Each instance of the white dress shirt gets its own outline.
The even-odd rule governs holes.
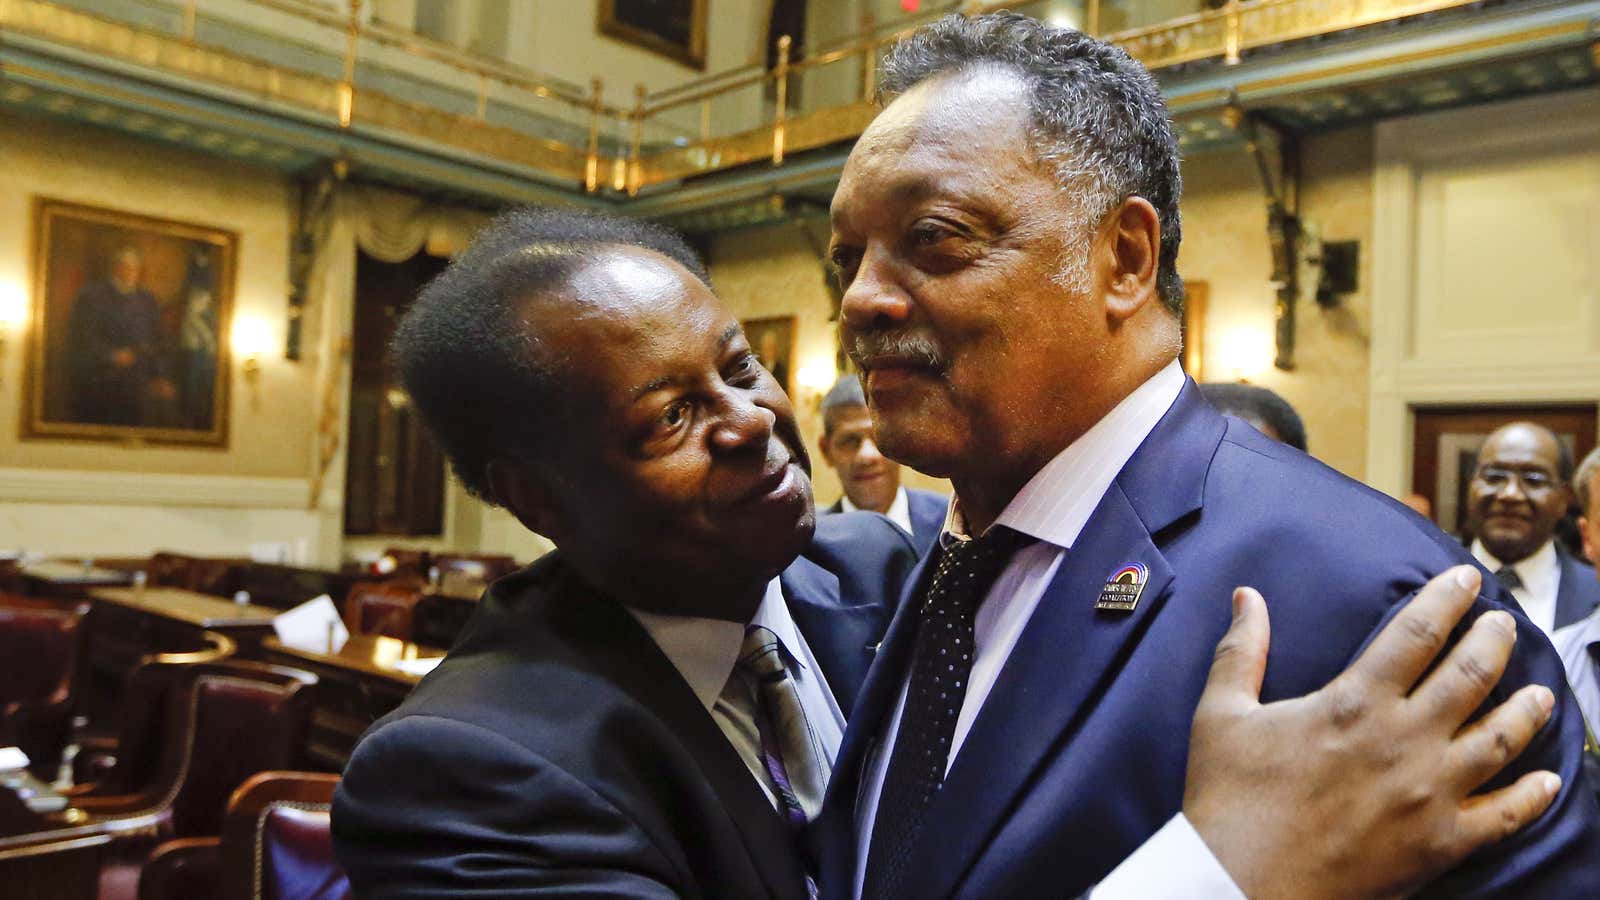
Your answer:
[[[628,609],[680,674],[736,750],[758,784],[776,809],[779,805],[757,747],[738,737],[738,724],[724,715],[715,703],[734,670],[744,639],[746,626],[725,620],[660,614]],[[845,724],[844,715],[787,607],[778,578],[768,582],[765,596],[750,624],[768,627],[780,639],[805,716],[826,750],[830,763],[837,756]]]
[[[1037,473],[1003,510],[996,523],[1036,539],[1015,554],[979,606],[975,622],[975,657],[946,764],[948,770],[987,699],[1002,668],[1070,548],[1122,468],[1176,400],[1186,380],[1176,360],[1145,382]],[[1096,900],[1119,897],[1244,899],[1241,893],[1180,812],[1093,890]],[[878,803],[907,696],[905,686],[869,766],[856,818],[858,855],[854,896],[860,898]],[[942,542],[966,531],[958,497],[951,505]]]
[[[1529,619],[1548,636],[1554,631],[1560,574],[1560,564],[1553,541],[1547,542],[1530,556],[1512,565],[1523,585],[1510,591]],[[1505,565],[1494,557],[1478,539],[1474,539],[1471,549],[1473,556],[1493,574]]]
[[[899,486],[895,497],[885,515],[905,532],[910,535],[913,531],[909,511],[909,500],[905,487]],[[857,511],[858,507],[850,501],[848,494],[840,498],[841,510],[846,512]]]

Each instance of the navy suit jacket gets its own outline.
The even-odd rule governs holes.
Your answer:
[[[1558,557],[1560,574],[1556,602],[1555,628],[1558,629],[1582,620],[1600,606],[1600,582],[1593,567],[1573,557],[1557,541],[1555,548]]]
[[[807,898],[803,870],[789,831],[700,701],[630,613],[581,582],[558,551],[492,586],[455,647],[394,712],[375,723],[358,744],[335,795],[332,824],[336,851],[359,897],[516,897],[565,895],[709,898]],[[881,516],[866,513],[821,520],[811,546],[779,578],[789,609],[842,708],[849,710],[904,578],[916,559],[906,535]]]
[[[938,536],[943,530],[950,500],[948,496],[931,491],[906,487],[909,516],[912,526],[912,539],[918,554],[928,554]],[[822,511],[827,514],[838,514],[844,511],[842,498]]]
[[[1108,490],[1029,621],[933,802],[910,871],[905,896],[921,898],[1054,897],[1076,895],[1097,882],[1181,809],[1191,721],[1217,644],[1231,621],[1231,593],[1237,585],[1254,585],[1268,598],[1273,636],[1262,698],[1270,701],[1314,692],[1342,671],[1399,606],[1435,574],[1471,557],[1445,535],[1406,508],[1209,407],[1191,382]],[[1520,640],[1494,699],[1535,681],[1558,689],[1553,718],[1522,756],[1491,784],[1500,785],[1539,767],[1560,773],[1565,785],[1551,809],[1527,830],[1474,856],[1423,892],[1434,896],[1600,897],[1600,809],[1579,775],[1583,725],[1555,652],[1493,578],[1488,576],[1473,613],[1510,608],[1518,623]],[[818,831],[825,893],[848,897],[856,861],[854,809],[865,766],[904,683],[913,645],[912,605],[903,600],[851,718]],[[1132,613],[1093,609],[1109,575],[1132,562],[1146,565],[1149,579]],[[925,559],[907,589],[917,591],[930,569]]]

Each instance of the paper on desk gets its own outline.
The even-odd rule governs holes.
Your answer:
[[[350,636],[329,595],[323,594],[273,618],[273,626],[279,641],[288,647],[317,653],[338,653]]]
[[[30,761],[26,753],[16,746],[0,747],[0,771],[7,771],[24,769],[28,766]]]
[[[444,657],[431,657],[427,658],[403,659],[393,662],[392,667],[407,674],[421,677],[429,673],[442,661]]]

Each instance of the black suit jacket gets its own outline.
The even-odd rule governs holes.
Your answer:
[[[556,895],[712,898],[806,898],[803,870],[786,827],[692,690],[628,611],[582,584],[558,552],[492,586],[457,645],[396,711],[376,723],[358,744],[335,797],[332,821],[336,851],[359,897],[522,897]],[[849,709],[914,554],[903,533],[878,515],[827,516],[808,551],[780,576],[788,606],[842,708]]]
[[[912,539],[918,554],[926,555],[943,529],[950,500],[948,496],[931,491],[914,488],[906,488],[910,518],[912,525]],[[842,498],[820,512],[831,515],[844,512]]]

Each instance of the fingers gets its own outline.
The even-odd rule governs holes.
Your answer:
[[[1451,765],[1459,774],[1461,788],[1468,791],[1476,789],[1519,756],[1550,717],[1555,700],[1553,692],[1543,685],[1527,685],[1475,723],[1461,731],[1452,743],[1450,751]]]
[[[1552,772],[1541,771],[1526,774],[1511,785],[1485,795],[1470,797],[1463,803],[1457,824],[1456,837],[1457,845],[1450,848],[1457,861],[1483,846],[1506,838],[1538,818],[1551,804],[1561,789],[1561,778]]]
[[[1502,610],[1495,610],[1478,617],[1466,634],[1410,698],[1423,716],[1446,719],[1453,726],[1462,724],[1488,697],[1503,673],[1516,640],[1516,624],[1510,614]]]
[[[1239,587],[1233,594],[1233,617],[1231,625],[1218,644],[1205,688],[1199,704],[1201,709],[1243,709],[1258,705],[1270,640],[1270,625],[1264,599],[1253,588]]]
[[[1407,693],[1435,659],[1453,629],[1471,606],[1479,588],[1481,577],[1476,567],[1464,565],[1449,569],[1430,580],[1379,634],[1345,674],[1391,688],[1397,694]]]

